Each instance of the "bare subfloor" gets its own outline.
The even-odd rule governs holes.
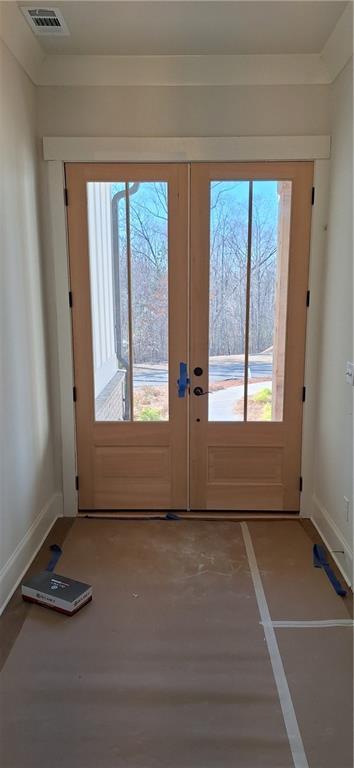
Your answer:
[[[93,584],[94,600],[71,619],[37,606],[23,606],[17,593],[1,619],[2,630],[1,719],[1,768],[36,768],[49,764],[53,768],[272,768],[306,767],[292,755],[259,608],[240,522],[164,521],[140,521],[77,519],[73,522],[59,520],[49,539],[63,544],[64,552],[56,571]],[[274,627],[308,768],[352,768],[352,629],[342,623],[350,617],[350,600],[337,597],[322,571],[312,568],[312,530],[295,520],[257,521],[247,523],[272,622],[304,621],[303,627]],[[31,570],[44,567],[49,559],[44,547]],[[306,626],[307,621],[339,620],[338,626]]]

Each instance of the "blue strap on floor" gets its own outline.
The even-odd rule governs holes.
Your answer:
[[[47,566],[46,570],[50,572],[54,571],[54,569],[62,553],[62,550],[60,546],[56,544],[52,544],[49,549],[50,549],[52,553],[52,556]]]
[[[333,587],[338,595],[342,597],[346,596],[347,592],[336,577],[334,573],[327,560],[325,549],[322,546],[315,544],[313,548],[313,561],[314,567],[323,568],[327,576]]]
[[[168,512],[165,517],[165,519],[170,520],[180,520],[180,519],[179,515],[173,512]]]

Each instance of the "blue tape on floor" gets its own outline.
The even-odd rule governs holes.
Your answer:
[[[323,568],[327,576],[333,587],[338,595],[342,597],[346,596],[347,592],[336,577],[334,573],[327,560],[325,549],[322,546],[315,544],[313,548],[313,563],[315,567],[319,568]]]
[[[47,566],[46,570],[50,572],[54,571],[54,569],[62,553],[62,550],[60,546],[56,544],[52,544],[49,549],[50,549],[52,553],[52,556]]]

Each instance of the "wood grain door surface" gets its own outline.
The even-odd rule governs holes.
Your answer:
[[[80,510],[163,509],[285,511],[299,511],[303,392],[313,164],[308,162],[249,163],[136,164],[68,163],[66,169],[68,229],[76,399],[75,403]],[[181,398],[177,383],[181,376],[180,362],[187,364],[190,384]],[[129,365],[123,362],[122,345],[129,348]],[[160,346],[156,340],[163,337],[163,322],[169,323]],[[121,209],[114,209],[115,199],[121,200]],[[114,242],[120,253],[114,262]],[[114,382],[114,410],[110,411]],[[120,210],[118,228],[115,210]],[[121,273],[117,284],[117,263]],[[162,254],[165,231],[166,248]]]

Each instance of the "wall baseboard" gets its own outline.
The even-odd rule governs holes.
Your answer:
[[[11,597],[40,548],[53,525],[58,517],[62,517],[63,511],[63,499],[61,493],[55,493],[47,502],[38,515],[25,535],[19,543],[10,557],[0,571],[0,616]]]
[[[331,518],[328,512],[321,503],[314,493],[312,500],[313,501],[312,508],[311,520],[330,552],[345,580],[349,586],[353,586],[353,553],[344,538],[342,533],[336,524]]]

